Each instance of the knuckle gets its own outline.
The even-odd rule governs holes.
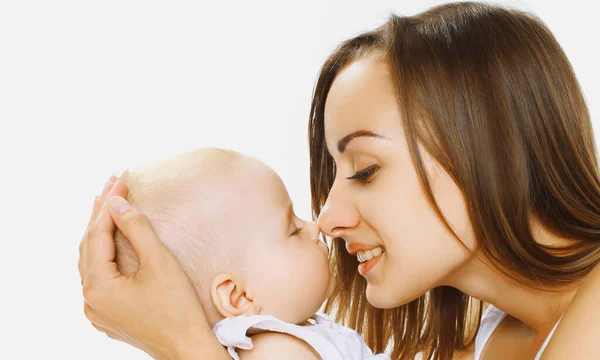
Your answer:
[[[82,243],[86,242],[89,238],[92,238],[96,236],[98,232],[98,227],[95,223],[95,222],[91,224],[86,233],[84,238],[84,242],[83,240]]]
[[[92,286],[88,283],[87,284],[85,278],[82,285],[83,295],[83,296],[87,303],[88,302],[92,302],[93,298],[93,290]]]
[[[81,278],[83,279],[83,270],[82,259],[80,258],[78,262],[78,270]]]
[[[97,325],[93,324],[95,316],[94,315],[93,309],[86,303],[84,305],[84,314],[87,319],[91,322],[93,323],[91,324],[95,326]]]
[[[98,300],[98,292],[96,291],[96,287],[89,283],[89,281],[85,281],[88,279],[84,279],[82,287],[83,289],[83,296],[86,302],[90,304],[95,304]]]

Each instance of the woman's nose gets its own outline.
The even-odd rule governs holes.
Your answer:
[[[356,227],[359,222],[359,216],[355,205],[348,196],[344,196],[344,194],[335,184],[332,188],[317,220],[318,225],[323,233],[331,237],[344,237],[344,235],[348,230]]]

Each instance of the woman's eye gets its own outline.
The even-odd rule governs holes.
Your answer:
[[[349,180],[354,180],[358,181],[362,183],[367,183],[371,176],[379,169],[379,165],[372,165],[360,171],[356,172],[353,176],[349,177],[346,178]]]
[[[291,234],[289,235],[291,236],[295,236],[299,235],[302,231],[304,229],[300,228],[298,228]]]

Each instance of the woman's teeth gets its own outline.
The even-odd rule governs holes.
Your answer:
[[[357,253],[357,257],[359,262],[362,263],[367,261],[374,257],[381,255],[383,253],[383,249],[380,247],[376,247],[378,248],[370,249],[372,250],[362,251]]]

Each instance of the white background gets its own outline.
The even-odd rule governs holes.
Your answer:
[[[49,1],[5,0],[0,2],[0,117],[1,195],[0,220],[2,233],[0,269],[0,357],[15,359],[61,358],[66,359],[148,359],[144,353],[110,339],[95,330],[84,317],[80,281],[77,269],[78,245],[90,213],[92,201],[112,172],[117,173],[200,147],[213,146],[236,149],[264,160],[282,176],[301,216],[310,217],[307,123],[311,94],[320,65],[340,41],[381,24],[391,11],[411,16],[441,1],[242,1],[238,2],[77,1]],[[535,1],[502,2],[539,15],[555,34],[573,64],[588,102],[597,135],[600,121],[600,52],[597,10],[591,1]]]

